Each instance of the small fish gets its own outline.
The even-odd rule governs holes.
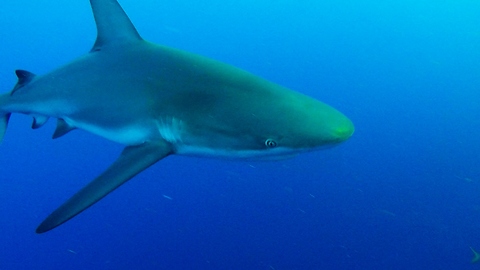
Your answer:
[[[166,199],[171,200],[173,200],[173,198],[169,196],[163,194],[162,196]]]

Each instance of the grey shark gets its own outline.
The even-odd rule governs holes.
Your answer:
[[[57,119],[57,126],[52,138],[58,138],[75,129],[81,129],[126,146],[118,159],[104,172],[63,204],[40,224],[36,232],[41,233],[51,230],[75,216],[139,173],[160,160],[172,154],[232,158],[276,159],[337,144],[349,138],[354,133],[354,126],[346,116],[326,104],[263,79],[235,67],[197,55],[167,47],[153,44],[143,40],[116,0],[90,0],[97,28],[97,38],[91,51],[85,55],[49,73],[39,76],[25,70],[16,70],[18,81],[13,90],[0,96],[0,140],[4,136],[11,113],[22,113],[33,117],[32,128],[39,128],[51,117]]]

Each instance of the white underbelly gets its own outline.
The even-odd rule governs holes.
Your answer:
[[[128,125],[119,127],[102,126],[89,123],[81,122],[66,118],[65,121],[70,125],[75,127],[89,132],[107,139],[124,145],[136,145],[144,143],[146,141],[155,139],[155,135],[151,128],[145,125],[135,124]]]

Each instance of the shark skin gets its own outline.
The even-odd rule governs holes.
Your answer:
[[[148,42],[142,39],[116,0],[90,0],[97,28],[97,39],[89,53],[49,73],[39,76],[25,70],[16,70],[18,81],[12,91],[0,95],[0,140],[4,136],[11,113],[21,113],[34,117],[32,128],[39,128],[50,118],[57,118],[57,127],[52,138],[58,138],[75,129],[81,129],[126,146],[118,159],[103,173],[68,200],[44,220],[37,229],[37,233],[46,232],[62,224],[78,214],[145,169],[171,154],[227,158],[242,158],[275,159],[293,156],[299,153],[334,146],[348,139],[354,133],[354,126],[348,118],[334,108],[314,99],[263,79],[230,65],[190,53]]]

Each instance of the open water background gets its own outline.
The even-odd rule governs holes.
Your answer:
[[[56,124],[52,120],[42,129],[31,131],[29,117],[14,114],[0,150],[0,269],[377,269],[480,269],[479,265],[469,263],[473,256],[470,247],[480,250],[480,15],[480,2],[471,0],[338,1],[246,0],[177,1],[121,0],[122,5],[142,36],[147,40],[200,54],[235,65],[275,82],[322,100],[343,112],[353,120],[357,130],[351,139],[339,147],[302,155],[290,160],[271,162],[230,161],[172,156],[158,163],[71,221],[44,235],[35,235],[35,227],[53,210],[112,163],[121,151],[121,146],[82,131],[76,131],[55,141],[50,139]],[[10,91],[16,81],[13,71],[19,68],[43,74],[89,51],[97,34],[88,1],[15,0],[0,3],[0,89]]]

